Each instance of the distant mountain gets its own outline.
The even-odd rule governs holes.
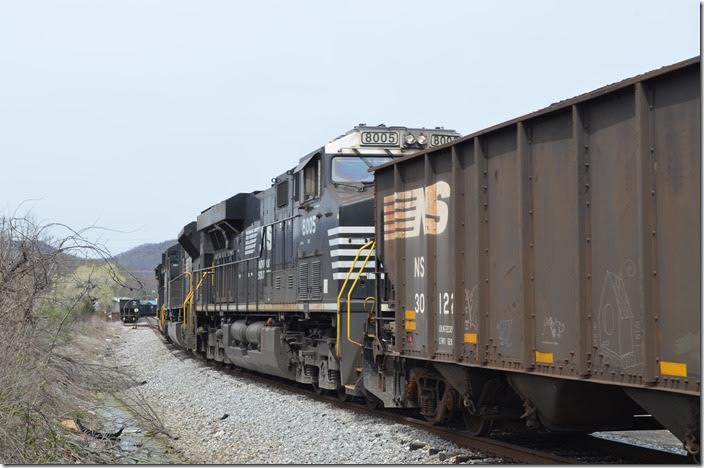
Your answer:
[[[175,240],[169,240],[158,243],[149,243],[140,245],[117,255],[113,258],[127,270],[131,272],[148,273],[153,273],[154,268],[161,262],[161,255],[167,249],[178,242]]]
[[[142,284],[144,289],[142,294],[135,293],[132,297],[143,296],[142,298],[151,298],[156,297],[157,284],[154,273],[154,270],[161,261],[161,254],[168,248],[177,243],[177,240],[170,240],[159,243],[149,243],[140,245],[115,256],[114,260],[128,272],[138,279]]]

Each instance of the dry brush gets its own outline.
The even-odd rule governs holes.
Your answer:
[[[78,351],[74,343],[76,335],[99,333],[102,325],[95,317],[93,305],[98,299],[99,282],[91,274],[71,275],[79,264],[92,265],[109,276],[116,288],[127,286],[119,272],[110,262],[111,257],[105,249],[87,241],[83,231],[75,231],[60,225],[40,225],[29,217],[0,217],[0,462],[16,464],[31,463],[114,463],[113,455],[106,444],[86,443],[80,436],[65,429],[59,422],[68,418],[80,417],[89,419],[96,392],[114,392],[133,384],[121,369],[89,359],[90,350]],[[66,233],[62,238],[53,234],[62,226]]]

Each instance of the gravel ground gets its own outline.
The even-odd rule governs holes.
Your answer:
[[[192,463],[272,463],[356,464],[497,463],[502,461],[466,449],[419,430],[346,410],[299,395],[287,393],[279,389],[220,371],[190,357],[187,353],[169,348],[149,327],[125,327],[118,322],[112,324],[115,355],[119,364],[131,366],[137,379],[146,382],[141,388],[171,435],[179,439],[173,440],[173,447]]]
[[[601,432],[594,433],[595,436],[620,442],[624,442],[637,445],[644,446],[660,450],[664,450],[683,455],[688,453],[683,447],[681,442],[668,430],[644,430],[642,431],[623,431]]]

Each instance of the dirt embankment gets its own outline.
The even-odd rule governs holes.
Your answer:
[[[149,445],[146,441],[126,442],[142,434],[144,439],[159,434],[162,427],[141,396],[139,387],[126,366],[111,357],[111,327],[96,316],[96,305],[109,300],[118,287],[134,288],[108,260],[109,253],[83,237],[82,232],[63,225],[38,223],[29,214],[22,216],[0,216],[0,464],[118,463],[124,461],[149,461],[157,463],[171,460],[140,453],[137,449]],[[48,232],[62,225],[68,234],[62,237],[51,237]]]
[[[143,381],[136,379],[130,362],[117,359],[115,352],[116,344],[122,342],[122,335],[135,327],[127,327],[118,322],[110,323],[95,320],[86,325],[86,332],[77,337],[66,352],[73,354],[95,371],[108,370],[103,377],[111,377],[111,382],[100,381],[84,395],[83,410],[73,418],[64,421],[73,421],[77,423],[75,429],[70,423],[66,424],[72,431],[72,437],[77,438],[90,445],[113,463],[167,464],[189,462],[173,447],[171,437],[160,418],[146,398]]]
[[[136,380],[128,363],[117,361],[114,352],[115,342],[120,340],[121,327],[104,322],[96,316],[87,316],[83,321],[71,324],[53,340],[53,346],[46,348],[30,337],[17,337],[19,349],[29,349],[25,343],[35,343],[40,354],[24,357],[20,351],[14,353],[0,373],[0,409],[0,462],[7,464],[64,463],[104,464],[135,463],[159,464],[188,462],[174,448],[159,418],[144,397],[141,381]]]

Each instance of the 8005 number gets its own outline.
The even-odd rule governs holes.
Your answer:
[[[399,136],[397,132],[362,132],[361,137],[361,142],[363,145],[374,146],[397,146],[399,143]]]

